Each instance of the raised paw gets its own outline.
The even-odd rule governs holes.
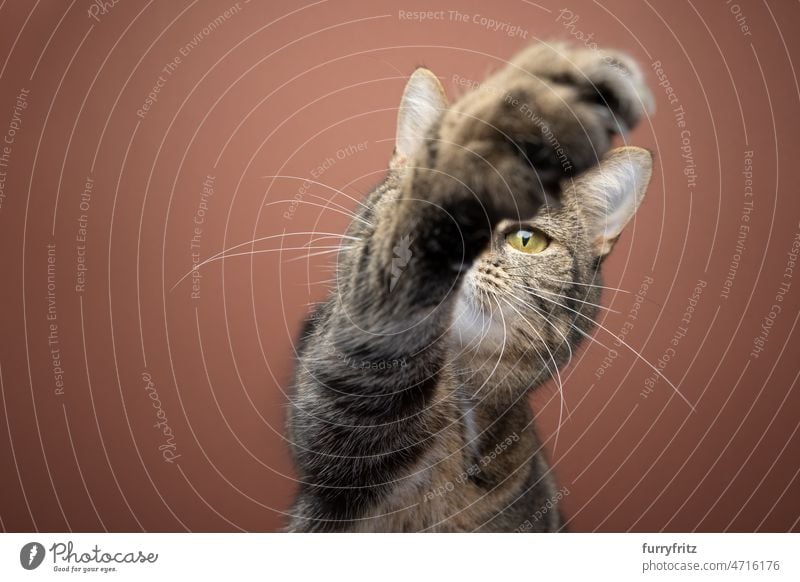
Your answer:
[[[654,108],[653,99],[644,81],[644,77],[635,61],[619,51],[584,48],[573,48],[563,43],[535,45],[519,54],[510,63],[506,73],[510,77],[531,74],[547,80],[554,85],[563,85],[572,88],[575,92],[574,97],[577,101],[596,106],[596,113],[605,123],[609,133],[623,133],[636,125],[646,113],[652,113]]]
[[[581,173],[597,163],[610,146],[613,135],[624,133],[635,126],[653,107],[653,101],[639,68],[633,60],[622,53],[571,47],[562,43],[534,45],[518,55],[477,89],[461,98],[443,116],[436,137],[439,143],[436,167],[439,171],[456,176],[465,184],[478,190],[488,204],[501,216],[510,218],[534,211],[540,203],[543,194],[558,194],[562,179]]]

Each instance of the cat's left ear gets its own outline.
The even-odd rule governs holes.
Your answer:
[[[578,177],[573,184],[576,201],[580,208],[585,220],[590,240],[597,256],[604,257],[610,252],[623,229],[634,215],[643,199],[652,174],[653,157],[649,150],[637,147],[627,146],[614,149],[607,154],[598,165]]]
[[[414,72],[407,83],[399,106],[395,149],[392,166],[401,166],[407,164],[422,146],[427,133],[438,120],[448,106],[444,89],[438,79],[430,70],[423,68],[418,68]]]

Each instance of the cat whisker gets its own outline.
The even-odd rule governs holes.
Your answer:
[[[602,310],[617,314],[620,314],[621,312],[612,308],[576,298],[547,291],[543,289],[539,289],[524,285],[517,284],[517,286],[527,290],[532,291],[544,293],[555,296],[571,300],[591,306],[596,308]]]
[[[570,285],[576,285],[596,288],[614,291],[629,294],[632,292],[624,289],[605,286],[595,284],[583,283],[572,281],[560,280],[545,276],[542,277],[551,281],[565,284]]]
[[[587,319],[599,328],[613,337],[618,341],[649,367],[670,386],[675,393],[689,406],[692,412],[696,412],[695,407],[669,379],[665,376],[650,362],[637,351],[623,340],[594,319],[584,314],[563,305],[558,304],[552,300],[535,294],[538,297],[543,300],[551,302],[578,315]],[[606,349],[610,349],[601,342],[576,326],[572,327],[584,336],[597,343]]]
[[[316,181],[311,179],[298,176],[286,175],[265,175],[260,178],[271,179],[293,179],[321,186],[339,194],[355,202],[367,210],[368,206],[362,201],[357,199],[342,191],[324,183]]]
[[[324,255],[341,251],[346,250],[350,250],[354,246],[334,246],[326,250],[319,251],[311,253],[290,259],[287,260],[287,262],[293,262],[304,259],[308,259],[312,257]],[[314,247],[300,247],[303,249],[310,249]],[[316,247],[319,248],[327,248],[325,247]],[[296,249],[288,249],[291,250],[298,250]],[[268,250],[274,250],[273,248]]]
[[[562,424],[565,405],[565,399],[562,379],[559,370],[558,365],[552,352],[543,337],[539,332],[523,314],[509,301],[505,298],[501,297],[506,304],[519,315],[521,319],[525,322],[536,335],[542,343],[549,356],[553,366],[554,378],[556,379],[560,398],[559,419],[558,426],[554,443],[554,451],[557,446],[560,430]],[[536,351],[546,368],[550,367],[534,345],[535,352]]]
[[[350,212],[354,216],[358,216],[355,210],[347,207],[340,203],[336,202],[332,199],[327,199],[321,196],[310,193],[306,193],[305,195],[312,198],[316,199],[327,204],[335,205],[337,207],[345,211]]]
[[[286,232],[274,235],[270,235],[239,243],[215,254],[197,264],[177,281],[169,291],[172,291],[184,280],[194,272],[209,263],[214,261],[223,256],[240,256],[238,255],[226,255],[231,251],[249,245],[268,240],[296,235],[325,235],[319,239],[334,237],[342,239],[357,241],[363,240],[361,238],[337,233],[329,233],[309,231],[303,232]],[[289,250],[287,247],[283,250]]]
[[[479,318],[481,318],[483,333],[477,342],[471,341],[470,345],[476,344],[480,345],[490,331],[489,325],[485,325],[485,319],[490,316],[484,312],[484,305],[489,303],[488,296],[484,302],[485,292],[480,287],[473,288],[477,293],[478,297],[469,299],[472,309],[470,325],[474,325]],[[473,355],[466,364],[467,366],[471,365],[478,353],[477,351],[473,351]],[[461,341],[462,351],[468,349],[468,346],[465,346],[462,338]],[[459,336],[461,334],[459,329]]]
[[[264,208],[275,204],[290,203],[300,203],[321,208],[325,210],[330,210],[344,215],[353,220],[361,222],[369,226],[373,226],[372,224],[361,217],[348,210],[342,210],[329,204],[323,204],[307,200],[289,199],[281,199],[283,200],[272,201],[264,204]]]
[[[533,309],[545,322],[549,326],[562,337],[564,345],[566,346],[569,352],[569,356],[565,366],[573,359],[573,352],[569,341],[566,336],[550,319],[549,315],[553,315],[552,311],[545,313],[538,309],[535,305],[527,303],[515,295],[509,294],[511,298],[517,301],[520,307]]]
[[[485,339],[489,335],[490,327],[486,323],[486,318],[491,316],[484,313],[482,306],[480,310],[476,310],[470,324],[474,325],[478,318],[481,318],[481,322],[482,332],[480,338],[476,341],[472,338],[468,346],[464,346],[463,350],[467,350],[480,346]],[[466,371],[470,372],[469,379],[471,379],[477,372],[477,367],[473,366],[473,363],[479,354],[479,350],[475,349],[472,349],[472,355],[468,361],[463,366]]]
[[[489,293],[482,289],[478,288],[478,306],[474,311],[473,319],[471,323],[474,324],[477,319],[480,318],[482,331],[481,337],[476,341],[472,341],[470,345],[477,346],[481,345],[491,331],[491,325],[486,321],[492,319],[494,310],[491,304],[491,298]],[[464,367],[471,372],[470,379],[477,373],[477,368],[472,365],[475,359],[480,354],[479,350],[473,350],[472,356]],[[474,394],[479,395],[480,387]],[[505,336],[505,326],[504,328],[504,338]],[[486,309],[490,310],[487,314]]]
[[[204,263],[206,264],[220,260],[237,257],[254,255],[273,252],[298,251],[307,251],[315,247],[311,247],[304,246],[302,247],[287,247],[267,249],[258,249],[245,252],[229,254],[217,257]],[[329,250],[320,251],[301,256],[295,259],[290,259],[289,262],[296,260],[307,258],[323,254],[337,252],[341,250],[346,250],[353,247],[331,246],[333,247],[317,247],[315,248],[329,248]]]
[[[503,335],[501,351],[494,366],[481,385],[475,390],[474,395],[478,396],[497,370],[503,358],[505,351],[507,340],[507,330],[505,318],[496,295],[493,293],[490,295],[487,291],[487,296],[491,296],[494,300],[498,307],[501,316],[501,320],[503,327]]]
[[[308,248],[315,248],[316,245],[312,244],[321,241],[326,241],[326,239],[333,238],[335,239],[337,237],[327,236],[321,236],[310,240],[302,246]],[[359,241],[362,239],[355,237],[350,237],[343,240],[352,240]],[[343,237],[338,237],[341,239]],[[327,242],[332,242],[331,240]]]

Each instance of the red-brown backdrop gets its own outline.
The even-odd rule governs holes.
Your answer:
[[[791,252],[800,227],[797,75],[799,7],[795,2],[549,2],[297,1],[9,1],[0,8],[0,230],[2,257],[0,368],[0,525],[3,530],[277,530],[283,525],[296,486],[283,432],[285,391],[293,362],[292,340],[310,302],[321,299],[332,259],[324,254],[307,260],[297,249],[317,237],[302,232],[342,232],[348,220],[329,200],[348,208],[381,177],[392,148],[395,110],[405,77],[420,63],[434,69],[452,96],[486,75],[528,42],[553,38],[625,49],[641,61],[659,109],[629,140],[654,150],[657,169],[646,202],[607,265],[607,294],[603,327],[564,373],[567,415],[554,448],[559,402],[552,385],[533,397],[573,530],[797,530],[800,513],[797,330],[800,283]],[[272,236],[202,268],[176,285],[193,263],[256,238]],[[693,412],[663,379],[651,386],[652,369],[652,362],[695,408]],[[409,13],[421,10],[437,11],[423,22]]]

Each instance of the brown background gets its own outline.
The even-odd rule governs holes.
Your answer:
[[[532,398],[565,498],[571,528],[578,531],[799,530],[800,456],[797,328],[800,282],[783,276],[800,217],[800,141],[797,136],[800,5],[795,2],[548,2],[289,2],[244,2],[205,35],[202,29],[235,4],[228,1],[121,1],[92,20],[90,1],[7,1],[0,8],[0,137],[7,134],[19,90],[31,91],[11,150],[0,216],[2,336],[0,343],[0,526],[5,530],[276,530],[282,526],[295,486],[283,431],[285,391],[293,361],[292,340],[309,303],[323,296],[332,256],[306,257],[297,247],[332,245],[306,232],[341,232],[349,219],[319,200],[333,200],[347,208],[381,177],[392,148],[395,110],[405,77],[420,63],[435,70],[452,96],[463,90],[456,79],[479,80],[529,41],[592,36],[601,45],[625,49],[641,61],[653,88],[659,112],[631,136],[631,142],[654,150],[658,166],[647,200],[608,264],[607,284],[630,292],[606,292],[603,326],[618,334],[643,280],[654,279],[626,343],[655,365],[668,348],[699,279],[706,282],[690,324],[662,373],[697,407],[694,414],[662,379],[643,397],[652,369],[623,345],[604,375],[596,377],[609,350],[596,342],[586,347],[564,373],[567,416],[554,450],[559,405],[553,385]],[[250,239],[287,233],[231,252],[266,251],[227,258],[201,268],[200,299],[193,299],[191,278],[171,288],[191,268],[190,241],[205,179],[214,176],[199,245],[202,259]],[[753,150],[754,206],[729,299],[720,297],[743,219],[745,150]],[[692,188],[684,174],[681,130],[651,64],[660,60],[684,112],[697,179]],[[792,282],[759,357],[749,355],[781,282]],[[145,388],[144,373],[150,374],[179,458],[165,462],[156,408]],[[55,244],[55,307],[58,344],[49,344],[47,244]],[[136,115],[162,70],[195,37],[195,45],[168,76],[145,118]],[[86,288],[76,293],[78,217],[88,216]],[[400,18],[399,12],[423,9],[459,10],[468,22],[450,18],[420,23]],[[524,31],[512,36],[471,21],[481,14]],[[58,349],[65,382],[63,394],[56,393],[51,349]],[[88,211],[79,208],[87,176],[95,180]],[[599,329],[596,340],[610,348],[614,337]],[[314,171],[320,184],[300,190]],[[304,199],[293,212],[288,202],[300,193]],[[566,27],[564,7],[579,17]],[[749,26],[749,35],[736,22],[737,10]],[[362,151],[336,154],[360,143]]]

